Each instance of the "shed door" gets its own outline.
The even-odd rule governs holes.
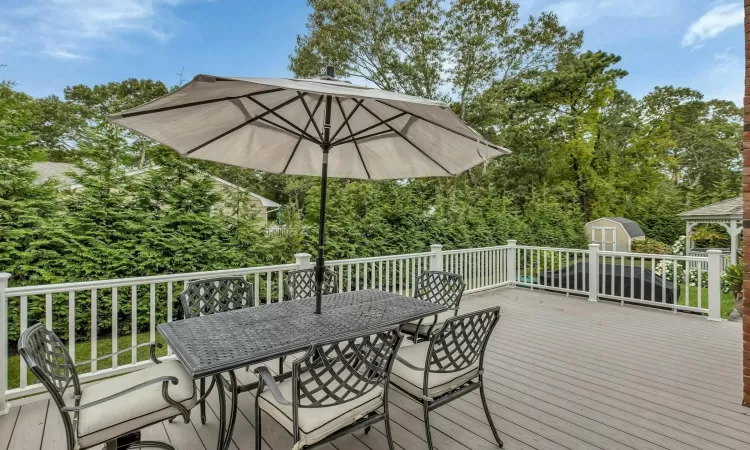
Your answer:
[[[592,238],[591,236],[592,243],[596,243],[600,245],[600,249],[603,251],[616,251],[616,227],[592,227]]]

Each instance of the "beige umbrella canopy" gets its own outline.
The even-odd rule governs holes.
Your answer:
[[[322,281],[326,176],[359,179],[393,179],[456,175],[488,159],[510,153],[506,149],[487,143],[453,113],[446,103],[356,85],[334,79],[331,67],[327,76],[317,79],[261,78],[239,78],[198,75],[188,84],[163,97],[138,107],[109,117],[111,122],[133,130],[174,149],[184,156],[281,174],[322,176],[321,215],[316,277],[319,288]]]

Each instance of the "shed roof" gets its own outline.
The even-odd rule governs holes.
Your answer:
[[[739,217],[743,216],[742,198],[741,196],[721,201],[710,205],[709,205],[698,208],[679,214],[680,217],[688,218],[693,217]]]
[[[618,223],[622,225],[626,232],[631,238],[640,237],[646,237],[644,232],[638,223],[632,220],[621,217],[603,217],[590,222],[591,223],[603,219]]]

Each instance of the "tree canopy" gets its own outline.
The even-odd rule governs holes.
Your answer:
[[[339,76],[385,89],[447,101],[462,119],[491,141],[514,152],[454,178],[386,181],[330,180],[327,258],[343,258],[423,251],[431,242],[454,248],[496,245],[515,238],[522,244],[579,247],[586,243],[583,222],[601,216],[624,216],[640,222],[648,237],[670,243],[684,230],[676,213],[740,194],[741,108],[729,101],[709,99],[689,87],[659,86],[640,99],[621,89],[628,62],[605,50],[583,50],[584,33],[564,27],[553,13],[521,18],[518,3],[511,0],[454,0],[447,4],[436,0],[311,0],[307,27],[289,58],[289,69],[297,77],[321,76],[326,65],[335,66]],[[289,262],[295,252],[314,250],[320,186],[317,178],[289,177],[180,158],[176,153],[134,133],[106,124],[105,116],[146,102],[174,90],[161,80],[127,78],[100,85],[69,85],[61,97],[32,98],[7,81],[0,84],[0,270],[12,271],[14,285],[159,274]],[[275,218],[286,226],[287,233],[267,235],[242,197],[223,196],[212,190],[209,175],[215,175],[285,205]],[[31,165],[41,160],[74,163],[76,190],[37,180]],[[130,170],[151,167],[141,178],[124,176]]]

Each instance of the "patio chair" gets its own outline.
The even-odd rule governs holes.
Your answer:
[[[302,269],[288,272],[286,279],[286,289],[289,300],[307,298],[315,296],[316,283],[315,280],[315,269]],[[322,290],[323,295],[338,293],[338,277],[334,270],[326,267],[324,271]]]
[[[450,402],[479,388],[483,407],[492,432],[499,446],[503,446],[492,419],[485,396],[483,382],[483,365],[485,350],[491,334],[499,319],[500,308],[496,307],[447,319],[443,326],[432,333],[428,340],[400,349],[393,366],[390,381],[397,389],[423,406],[426,434],[429,450],[433,449],[430,428],[429,411]]]
[[[177,360],[171,360],[161,363],[155,356],[156,343],[141,344],[135,347],[151,346],[151,358],[155,364],[147,368],[92,384],[80,385],[77,367],[124,352],[130,352],[133,347],[80,363],[76,365],[68,353],[65,346],[56,334],[38,323],[24,331],[20,337],[18,350],[32,372],[48,391],[61,415],[65,431],[68,450],[89,448],[106,444],[106,450],[121,448],[153,447],[174,450],[168,443],[140,441],[138,430],[164,420],[181,416],[187,424],[190,418],[189,410],[196,405],[196,390],[192,378]]]
[[[448,310],[439,314],[410,322],[402,327],[402,332],[413,337],[413,342],[417,343],[420,336],[428,336],[435,328],[440,326],[448,319],[457,315],[465,285],[460,275],[447,272],[433,271],[423,271],[417,279],[414,294],[415,298],[447,306]]]
[[[231,277],[215,278],[196,280],[188,282],[179,297],[185,319],[251,307],[255,305],[253,285],[240,276]],[[199,381],[200,397],[200,407],[201,423],[206,424],[206,409],[205,400],[215,384],[213,378],[207,390],[205,377]]]
[[[396,327],[378,332],[311,347],[305,355],[293,362],[292,377],[277,384],[267,367],[259,367],[256,372],[260,380],[256,397],[255,411],[256,448],[261,448],[261,411],[265,412],[294,437],[294,450],[314,448],[361,429],[367,433],[372,425],[384,420],[389,449],[394,450],[389,421],[388,381],[394,357],[403,337]]]

